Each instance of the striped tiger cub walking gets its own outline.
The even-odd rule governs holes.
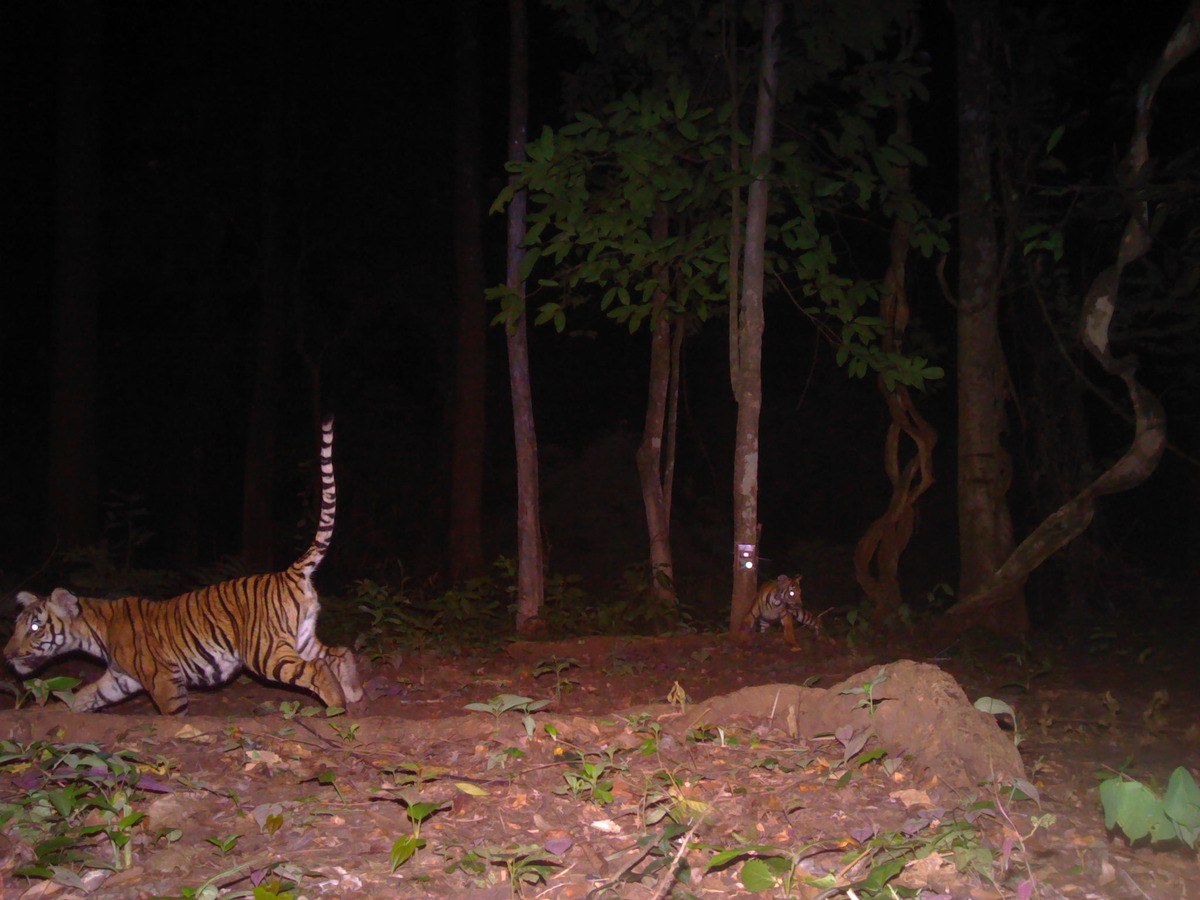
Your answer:
[[[320,456],[321,500],[317,532],[309,549],[284,571],[235,579],[161,601],[130,597],[113,600],[79,597],[60,587],[44,599],[23,591],[16,598],[23,609],[3,653],[18,673],[29,674],[54,657],[77,650],[105,660],[109,668],[99,679],[74,693],[71,709],[82,712],[106,706],[141,690],[147,691],[161,714],[185,713],[188,701],[187,686],[213,687],[228,681],[243,667],[266,679],[310,690],[328,706],[345,708],[363,697],[353,653],[349,649],[326,646],[315,636],[320,603],[311,578],[327,552],[334,527],[336,492],[332,460],[333,418],[323,422]]]
[[[799,583],[802,577],[782,575],[772,582],[767,582],[760,587],[755,602],[744,618],[742,624],[742,633],[751,634],[756,630],[761,633],[766,632],[773,623],[782,623],[786,642],[793,647],[797,646],[794,627],[797,623],[811,628],[817,635],[821,634],[819,618],[803,608]]]

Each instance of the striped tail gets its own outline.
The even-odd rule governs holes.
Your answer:
[[[320,465],[321,477],[321,499],[318,526],[313,542],[306,552],[288,570],[303,579],[309,579],[313,573],[323,560],[331,541],[334,527],[336,508],[336,488],[332,456],[333,432],[333,416],[324,419],[321,428]]]
[[[792,610],[792,615],[796,624],[809,627],[818,637],[823,634],[820,620],[820,616],[815,615],[807,610],[800,608]]]

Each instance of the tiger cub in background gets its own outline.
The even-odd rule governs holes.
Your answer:
[[[315,635],[320,602],[311,577],[327,552],[334,527],[336,491],[332,460],[333,418],[323,422],[320,453],[321,497],[318,527],[310,548],[285,571],[239,578],[159,601],[130,597],[113,600],[79,597],[60,587],[44,598],[22,591],[16,598],[23,610],[3,653],[18,673],[29,674],[54,657],[77,649],[105,661],[109,668],[99,679],[74,693],[71,709],[82,712],[109,705],[144,688],[161,714],[185,713],[188,701],[187,686],[213,687],[228,681],[243,667],[264,678],[312,691],[329,707],[345,707],[363,697],[354,656],[349,649],[326,646]]]
[[[756,630],[762,634],[774,623],[782,623],[786,642],[793,647],[797,646],[794,628],[796,624],[804,625],[812,629],[817,635],[821,635],[820,619],[804,609],[801,602],[800,575],[790,576],[782,575],[772,582],[767,582],[760,587],[755,602],[744,618],[742,624],[742,631],[750,635]]]

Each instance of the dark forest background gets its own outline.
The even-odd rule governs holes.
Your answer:
[[[0,297],[0,588],[45,588],[72,575],[50,501],[56,224],[62,181],[59,155],[64,17],[95,9],[102,17],[94,89],[97,210],[96,510],[90,537],[120,563],[190,574],[243,554],[243,496],[254,373],[265,320],[281,353],[265,485],[272,501],[271,565],[285,565],[311,539],[317,423],[325,412],[337,415],[338,524],[323,580],[336,583],[402,571],[415,583],[446,584],[456,305],[453,245],[455,4],[176,2],[4,3],[0,23],[5,42],[5,287]],[[830,567],[828,601],[853,602],[849,549],[888,501],[879,450],[888,419],[872,379],[850,379],[810,318],[784,297],[767,300],[761,478],[764,572]],[[543,525],[551,570],[580,574],[595,592],[619,591],[626,568],[645,559],[645,528],[634,460],[644,409],[648,338],[596,316],[587,336],[532,330],[533,386],[542,464]],[[1193,224],[1164,235],[1168,252],[1132,273],[1140,297],[1122,335],[1141,354],[1145,379],[1167,406],[1173,450],[1146,485],[1106,500],[1092,529],[1036,575],[1029,593],[1046,616],[1062,603],[1122,602],[1117,573],[1139,572],[1195,584],[1200,556],[1199,340]],[[1113,173],[1130,134],[1130,93],[1176,23],[1183,4],[1067,3],[1054,5],[1056,31],[1073,50],[1049,91],[1070,131],[1058,151],[1080,184],[1080,216],[1066,225],[1066,290],[1079,293],[1112,255],[1122,208]],[[1020,537],[1128,441],[1128,423],[1055,357],[1059,341],[1073,342],[1068,312],[1050,322],[1035,306],[1013,302],[1003,320],[1012,381],[1013,510]],[[686,341],[675,517],[680,596],[716,608],[728,597],[733,404],[724,323],[718,317]],[[922,409],[943,436],[936,454],[938,482],[926,499],[903,573],[912,602],[955,577],[954,316],[929,262],[911,272],[909,289],[922,351],[948,373],[925,391]],[[956,199],[953,25],[946,4],[928,3],[922,13],[930,99],[913,109],[914,141],[931,163],[913,175],[927,205],[953,221]],[[504,332],[488,331],[484,519],[485,557],[513,554],[515,478]],[[503,3],[483,3],[479,60],[483,74],[480,208],[486,208],[504,185],[508,14]],[[563,78],[586,58],[585,48],[558,31],[555,11],[531,2],[532,134],[565,121]],[[1199,68],[1192,61],[1164,88],[1153,153],[1177,167],[1162,174],[1194,202]],[[503,217],[490,216],[484,234],[489,284],[503,281]],[[1044,4],[1017,4],[1013,16],[1034,17]]]

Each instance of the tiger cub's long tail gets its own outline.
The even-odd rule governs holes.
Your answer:
[[[336,487],[332,455],[334,416],[329,416],[322,422],[319,461],[321,476],[321,499],[318,524],[314,540],[306,552],[289,567],[289,572],[304,580],[309,580],[326,555],[331,541],[334,527],[336,510]]]

